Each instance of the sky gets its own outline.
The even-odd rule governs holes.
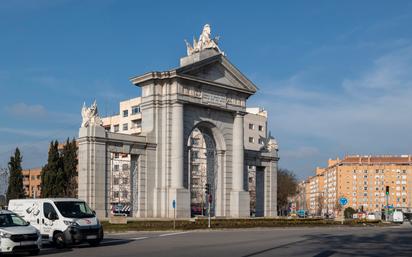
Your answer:
[[[204,24],[210,23],[213,36],[220,35],[219,45],[231,62],[259,87],[259,91],[249,99],[248,106],[262,106],[269,112],[268,128],[279,143],[280,167],[290,169],[301,179],[313,174],[315,168],[325,166],[328,159],[353,154],[411,154],[412,130],[412,58],[412,1],[406,1],[147,1],[125,1],[17,0],[13,1],[0,1],[0,168],[5,167],[15,148],[19,147],[23,156],[23,168],[41,167],[46,163],[49,141],[76,137],[81,123],[81,108],[84,101],[89,105],[96,98],[102,117],[118,113],[118,101],[140,96],[140,90],[131,84],[129,78],[146,72],[167,70],[178,66],[179,58],[186,55],[185,39],[191,41],[193,36],[198,37]]]

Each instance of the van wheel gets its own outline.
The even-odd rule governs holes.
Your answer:
[[[29,255],[34,256],[38,255],[40,253],[40,249],[35,249],[37,250],[33,250],[29,252]]]
[[[65,237],[63,233],[61,232],[56,232],[53,237],[53,241],[57,248],[64,248],[66,245],[65,241]]]

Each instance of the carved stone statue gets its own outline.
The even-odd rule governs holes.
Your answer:
[[[220,53],[222,53],[218,46],[218,43],[219,37],[214,37],[216,38],[211,39],[211,29],[209,24],[205,24],[203,30],[197,42],[195,38],[193,40],[193,45],[190,45],[185,39],[185,41],[187,48],[187,55],[189,56],[193,54],[194,53],[199,52],[205,49],[215,49]]]
[[[278,144],[275,138],[271,136],[271,132],[269,130],[269,134],[268,137],[263,139],[264,140],[264,144],[261,150],[269,152],[278,151]]]
[[[87,127],[91,125],[97,126],[101,126],[104,124],[103,123],[100,117],[99,117],[96,100],[95,100],[91,106],[92,107],[86,107],[86,105],[84,102],[81,113],[82,115],[82,122],[81,127]]]

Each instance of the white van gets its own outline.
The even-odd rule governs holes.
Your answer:
[[[28,252],[32,255],[36,255],[39,253],[41,246],[41,239],[40,232],[34,227],[20,217],[16,214],[10,211],[6,210],[0,210],[0,255],[4,253]]]
[[[404,221],[403,212],[398,210],[395,210],[393,213],[391,219],[392,217],[391,221],[395,223],[403,223]]]
[[[75,244],[87,242],[91,245],[98,245],[103,238],[103,229],[95,214],[84,201],[72,198],[42,198],[37,199],[18,199],[9,201],[8,209],[15,212],[39,230],[43,239],[46,239],[50,242],[56,244],[57,247],[63,247],[69,244]]]

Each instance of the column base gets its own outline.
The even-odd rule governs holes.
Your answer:
[[[233,191],[231,192],[230,209],[230,213],[231,217],[236,218],[245,218],[250,217],[250,196],[249,192],[243,191]]]
[[[183,219],[188,219],[191,217],[190,202],[190,192],[188,189],[182,188],[172,188],[168,190],[170,191],[169,192],[168,211],[168,218],[174,218],[173,200],[177,201],[176,202],[175,211],[176,209],[176,218]]]

